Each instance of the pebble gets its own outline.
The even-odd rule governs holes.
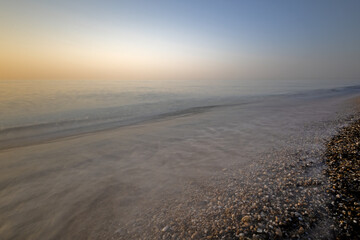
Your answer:
[[[160,231],[164,232],[168,231],[170,227],[168,226],[166,226]]]
[[[360,202],[360,185],[359,181],[360,177],[360,161],[359,157],[360,153],[359,143],[360,137],[360,120],[357,120],[348,126],[343,128],[340,133],[332,138],[327,145],[327,150],[325,154],[326,158],[326,163],[328,167],[326,173],[331,183],[329,192],[332,193],[335,199],[331,202],[330,209],[332,215],[337,224],[337,230],[336,234],[338,239],[360,239],[360,228],[357,223],[360,219],[360,209],[354,207],[356,203]]]
[[[244,223],[249,222],[251,219],[251,217],[249,216],[245,216],[240,220]]]
[[[284,236],[283,235],[283,234],[280,228],[276,228],[275,230],[275,234],[280,237]]]

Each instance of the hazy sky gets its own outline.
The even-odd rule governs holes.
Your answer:
[[[344,0],[340,1],[324,0],[284,0],[214,1],[210,0],[172,1],[139,1],[135,0],[123,1],[49,1],[33,1],[0,0],[0,79],[162,79],[225,78],[250,79],[360,79],[360,0]]]

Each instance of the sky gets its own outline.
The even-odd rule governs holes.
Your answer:
[[[23,79],[116,79],[120,80],[145,79],[267,79],[311,80],[320,79],[360,79],[360,1],[356,0],[335,1],[331,0],[279,0],[217,1],[213,0],[149,1],[130,0],[126,1],[94,0],[82,1],[0,0],[0,80]]]

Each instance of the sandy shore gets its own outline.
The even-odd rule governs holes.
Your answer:
[[[40,144],[9,149],[0,151],[0,224],[0,239],[6,239],[211,239],[335,239],[337,228],[330,207],[333,196],[329,190],[330,180],[324,173],[327,168],[324,158],[327,142],[342,127],[352,122],[354,95],[332,93],[328,96],[285,96],[273,97],[270,101],[213,109],[207,112],[160,120],[113,130],[97,132]]]

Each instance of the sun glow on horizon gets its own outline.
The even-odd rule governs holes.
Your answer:
[[[0,79],[145,79],[200,79],[204,78],[277,79],[356,78],[360,76],[360,71],[358,67],[360,51],[356,49],[360,35],[356,30],[357,26],[350,26],[354,29],[349,32],[347,25],[355,23],[356,15],[338,12],[329,6],[322,19],[316,9],[306,13],[300,8],[294,8],[289,4],[287,11],[282,11],[280,16],[276,15],[275,3],[260,7],[255,4],[226,3],[222,4],[210,1],[209,5],[185,3],[178,4],[159,1],[151,7],[134,3],[93,2],[86,4],[81,1],[77,2],[47,3],[40,1],[19,1],[15,3],[0,3],[0,12],[2,13],[0,47]],[[325,17],[337,24],[326,26],[323,22]],[[319,10],[326,6],[319,4]],[[262,10],[262,16],[256,13]],[[295,9],[300,12],[290,13]]]

